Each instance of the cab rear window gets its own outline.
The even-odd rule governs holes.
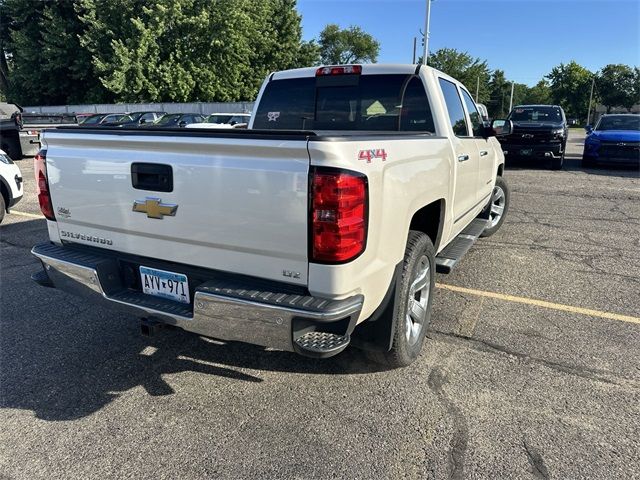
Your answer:
[[[433,121],[427,97],[419,77],[412,75],[343,75],[338,78],[303,78],[275,80],[268,83],[256,112],[253,128],[257,129],[318,130],[400,131],[399,130],[434,132]]]

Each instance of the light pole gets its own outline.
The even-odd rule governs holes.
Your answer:
[[[588,109],[587,121],[586,124],[589,125],[591,113],[591,109],[593,94],[595,82],[595,75],[592,79],[591,91],[590,93]]]
[[[514,84],[516,84],[512,81],[511,91],[509,108],[509,112],[511,112],[513,105],[514,88]]]
[[[424,41],[423,60],[423,64],[427,66],[428,53],[429,51],[428,46],[430,33],[429,32],[430,17],[431,1],[433,0],[426,0],[426,9],[425,30]]]
[[[412,63],[415,64],[416,62],[416,47],[417,39],[414,35],[413,40],[413,59]]]

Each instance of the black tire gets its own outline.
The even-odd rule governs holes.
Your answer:
[[[507,182],[502,176],[498,176],[489,202],[480,216],[482,218],[488,218],[490,223],[480,236],[483,237],[488,237],[493,235],[499,230],[505,219],[508,212],[510,201],[510,190]],[[502,212],[500,213],[499,209],[493,206],[502,207]],[[500,190],[504,196],[500,197]],[[499,201],[502,197],[503,201]]]
[[[553,158],[552,161],[551,169],[554,170],[560,170],[562,169],[565,157],[566,149],[566,143],[561,146],[561,151],[560,158]]]
[[[1,224],[3,220],[5,215],[6,207],[5,201],[3,195],[0,194],[0,222]]]
[[[390,350],[385,352],[368,352],[369,358],[389,368],[398,368],[408,366],[417,359],[423,347],[426,331],[431,319],[431,311],[435,282],[435,249],[429,237],[424,233],[411,230],[409,235],[405,252],[399,288],[394,305],[394,318],[392,324],[392,346]],[[417,303],[424,303],[424,307],[419,310],[425,312],[421,322],[414,322],[408,314],[410,297]],[[419,278],[421,271],[428,283],[420,291],[410,292],[415,285],[421,285]],[[429,269],[424,274],[427,263]],[[416,331],[416,324],[420,327]]]
[[[560,157],[561,158],[553,158],[552,160],[551,169],[554,170],[560,170],[563,168],[563,164],[565,156],[566,155],[563,151]]]
[[[593,168],[597,165],[593,158],[585,155],[583,155],[582,159],[581,164],[583,168]]]

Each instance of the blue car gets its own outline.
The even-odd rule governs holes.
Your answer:
[[[585,140],[582,164],[586,167],[593,166],[599,163],[611,165],[617,165],[628,164],[640,167],[640,114],[611,114],[602,116],[594,129],[590,126],[586,127],[587,135]]]

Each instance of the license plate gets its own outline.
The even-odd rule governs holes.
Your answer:
[[[188,304],[190,301],[187,275],[155,269],[143,266],[139,267],[143,292],[147,294],[164,298]]]
[[[526,156],[531,155],[532,153],[532,149],[522,149],[524,150],[520,150],[520,154]]]

